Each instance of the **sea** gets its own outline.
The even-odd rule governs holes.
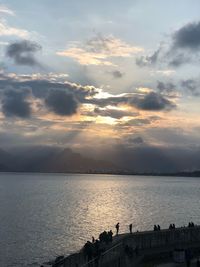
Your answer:
[[[121,233],[128,232],[128,224],[133,223],[133,231],[152,230],[154,224],[158,224],[163,228],[168,228],[169,224],[174,222],[176,226],[183,226],[192,221],[196,224],[200,224],[200,178],[182,177],[138,176],[124,175],[60,174],[0,173],[0,267],[11,267],[38,266],[60,255],[68,255],[80,249],[87,240],[91,240],[93,235],[96,239],[102,231],[107,230],[115,231],[115,225],[119,221]]]

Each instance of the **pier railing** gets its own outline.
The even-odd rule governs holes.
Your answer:
[[[158,231],[152,231],[138,232],[131,234],[125,234],[121,236],[118,240],[114,240],[113,246],[108,249],[98,257],[95,258],[88,262],[86,262],[83,252],[78,253],[71,255],[59,262],[54,264],[53,267],[108,267],[113,266],[120,267],[129,266],[129,262],[137,261],[138,258],[142,259],[146,255],[155,255],[162,252],[167,252],[171,251],[176,248],[182,248],[184,249],[190,247],[200,247],[200,226],[196,226],[194,227],[183,227],[170,230],[166,229]],[[134,254],[132,258],[126,252],[125,247],[127,246],[133,250],[134,250]],[[139,256],[135,254],[137,254],[135,248],[139,252]]]
[[[123,244],[124,243],[120,242],[103,253],[98,257],[80,266],[81,267],[97,267],[103,266],[107,267],[112,266],[120,267],[123,261],[123,255],[122,253],[123,249]]]

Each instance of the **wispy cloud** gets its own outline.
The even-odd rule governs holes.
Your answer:
[[[175,70],[167,69],[165,70],[154,70],[150,71],[150,74],[153,76],[157,76],[158,74],[161,75],[169,77],[170,76],[174,75],[176,72]]]
[[[26,30],[18,28],[12,27],[8,25],[7,24],[5,20],[0,20],[0,36],[16,36],[22,38],[27,38],[29,36],[29,32]]]
[[[166,66],[170,67],[175,68],[191,63],[199,63],[200,53],[199,55],[200,43],[200,21],[196,22],[191,22],[182,26],[177,30],[170,34],[170,38],[168,42],[164,43],[162,42],[157,50],[156,50],[149,55],[143,55],[136,58],[136,63],[139,67],[143,67],[162,66]],[[171,74],[169,71],[162,74]]]
[[[112,36],[105,37],[101,35],[97,35],[97,36],[89,40],[83,45],[76,43],[71,47],[63,51],[58,51],[56,54],[60,56],[70,57],[76,60],[82,65],[104,65],[111,66],[115,65],[110,59],[120,57],[129,57],[144,50],[140,47],[130,45],[120,39],[116,38]]]
[[[11,16],[15,15],[14,11],[10,9],[6,6],[4,5],[0,5],[0,13],[3,13],[9,15],[13,15]]]

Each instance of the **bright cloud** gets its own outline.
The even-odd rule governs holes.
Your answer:
[[[21,38],[27,38],[29,36],[29,32],[26,30],[18,28],[12,27],[8,25],[7,25],[6,21],[2,20],[0,22],[0,36],[17,36]]]
[[[4,13],[8,15],[12,15],[12,17],[15,13],[10,9],[4,5],[0,5],[0,13]]]
[[[104,37],[100,35],[97,36],[87,41],[85,45],[81,45],[80,43],[75,43],[74,46],[67,49],[66,50],[57,52],[57,55],[61,56],[70,57],[74,59],[80,63],[82,65],[103,65],[112,66],[116,65],[111,61],[112,58],[123,57],[130,57],[134,54],[135,54],[140,52],[144,50],[140,47],[132,46],[126,43],[120,39],[116,38],[113,36]]]
[[[152,76],[157,76],[155,75],[159,74],[163,76],[168,76],[166,77],[174,75],[176,72],[175,70],[167,69],[165,70],[154,70],[150,72]]]

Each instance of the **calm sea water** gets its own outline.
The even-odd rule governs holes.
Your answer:
[[[92,235],[98,238],[98,234],[104,230],[114,230],[115,223],[119,221],[121,226],[119,231],[123,232],[128,231],[128,224],[133,223],[133,230],[141,230],[152,229],[153,224],[159,224],[163,227],[168,227],[169,223],[174,223],[178,226],[186,225],[190,221],[200,224],[200,178],[159,177],[131,176],[100,175],[42,174],[0,174],[0,267],[17,266],[38,266],[43,262],[53,259],[57,255],[68,254],[80,248],[87,239],[91,239]]]

